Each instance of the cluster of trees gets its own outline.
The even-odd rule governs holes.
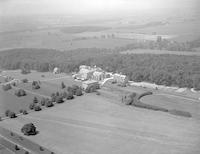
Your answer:
[[[27,123],[29,124],[26,124],[21,128],[21,132],[25,135],[29,136],[30,135],[36,135],[37,133],[36,126],[32,123]]]
[[[89,85],[85,90],[86,93],[90,93],[98,91],[96,90],[101,88],[100,87],[99,84],[94,84],[96,85]]]
[[[157,41],[146,40],[144,41],[133,41],[133,43],[126,45],[122,47],[117,47],[115,50],[119,52],[128,50],[139,49],[146,49],[159,50],[176,51],[192,51],[196,48],[200,46],[196,44],[198,43],[190,42],[180,42],[168,40],[158,36]]]
[[[174,86],[194,88],[198,90],[200,89],[200,72],[199,68],[200,64],[200,57],[196,56],[172,55],[159,55],[151,54],[127,55],[118,53],[111,50],[105,49],[97,49],[79,49],[71,51],[65,52],[60,52],[55,50],[35,49],[20,49],[12,50],[5,52],[1,52],[0,59],[0,64],[3,68],[12,69],[17,69],[27,64],[29,65],[31,69],[35,69],[39,71],[47,71],[52,70],[55,66],[59,67],[62,71],[67,73],[70,72],[78,71],[79,66],[83,64],[88,65],[96,65],[102,68],[107,71],[116,72],[121,72],[129,77],[130,80],[137,81],[145,81],[161,85]]]

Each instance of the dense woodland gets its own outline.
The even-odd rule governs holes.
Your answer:
[[[79,65],[85,64],[88,65],[96,65],[108,71],[117,72],[121,72],[124,74],[128,75],[129,79],[135,81],[145,81],[158,84],[170,86],[188,87],[191,88],[200,89],[200,57],[196,56],[165,55],[141,54],[134,55],[134,54],[129,55],[123,54],[106,49],[95,49],[78,49],[70,51],[62,52],[56,50],[44,49],[21,49],[9,50],[1,52],[0,57],[0,66],[5,69],[21,69],[25,68],[32,69],[45,72],[46,71],[52,71],[55,66],[60,67],[62,71],[67,73],[75,71],[78,71]]]

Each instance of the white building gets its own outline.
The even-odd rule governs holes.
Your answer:
[[[114,82],[115,81],[118,83],[127,83],[128,81],[128,77],[125,75],[120,74],[116,73],[113,75]]]
[[[60,73],[60,69],[57,67],[55,67],[53,71],[53,74],[59,74]]]

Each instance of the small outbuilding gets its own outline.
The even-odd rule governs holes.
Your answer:
[[[61,72],[59,68],[57,67],[55,67],[53,71],[53,74],[59,74]]]

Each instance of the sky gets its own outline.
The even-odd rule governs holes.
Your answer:
[[[142,12],[151,10],[156,12],[157,10],[166,9],[179,8],[184,9],[188,8],[193,9],[200,9],[199,4],[200,0],[0,0],[0,15],[6,15],[41,14],[90,14],[119,13],[124,13],[132,11],[135,12],[139,11]]]

